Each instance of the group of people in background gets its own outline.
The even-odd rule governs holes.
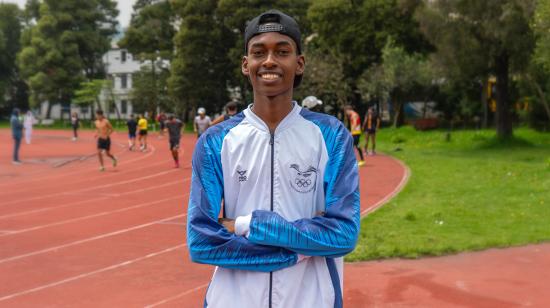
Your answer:
[[[376,155],[376,133],[380,126],[380,119],[373,107],[369,107],[362,123],[360,117],[352,106],[348,105],[343,108],[349,124],[350,133],[353,137],[354,146],[358,153],[360,159],[358,163],[359,167],[365,165],[365,155]],[[19,151],[23,135],[27,144],[31,144],[32,128],[36,121],[31,111],[27,112],[25,116],[21,117],[19,109],[15,108],[12,113],[10,120],[14,142],[13,159],[13,164],[21,164],[19,157]],[[179,167],[179,152],[181,133],[184,124],[173,115],[167,116],[164,112],[160,112],[156,119],[159,123],[160,135],[168,134],[169,147],[176,167]],[[110,153],[110,136],[113,131],[113,127],[101,110],[97,110],[95,123],[98,154],[101,171],[105,170],[102,153],[111,158],[115,167],[118,160]],[[132,114],[126,123],[128,131],[128,147],[130,151],[134,151],[136,147],[136,138],[139,145],[139,150],[143,152],[147,151],[148,121],[144,114],[139,114],[137,118]],[[229,119],[238,113],[238,105],[234,102],[230,102],[225,107],[225,112],[213,120],[206,114],[206,110],[202,107],[198,108],[197,113],[193,123],[194,131],[199,138],[209,127]],[[313,96],[308,96],[302,102],[302,107],[315,111],[323,105],[322,101]],[[72,112],[71,117],[71,125],[73,132],[72,141],[78,140],[78,130],[82,126],[77,112]],[[365,134],[364,152],[359,145],[360,137]],[[372,146],[369,152],[369,142]]]

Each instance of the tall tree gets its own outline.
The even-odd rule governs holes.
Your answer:
[[[13,93],[14,86],[18,78],[18,75],[16,63],[16,56],[20,49],[20,37],[22,29],[22,24],[23,16],[17,5],[13,4],[0,3],[0,107],[4,105],[4,100],[6,96],[11,97]]]
[[[165,71],[159,68],[159,63],[163,63],[163,60],[170,60],[173,55],[174,46],[173,41],[176,31],[174,24],[175,20],[175,15],[172,9],[170,2],[166,1],[157,2],[150,0],[139,0],[134,6],[134,13],[131,20],[130,25],[121,41],[117,44],[123,48],[127,48],[130,52],[142,60],[150,62],[149,67],[134,76],[134,80],[139,79],[134,84],[134,94],[144,92],[148,95],[134,95],[133,103],[142,108],[146,108],[153,116],[157,109],[164,103],[165,96],[166,76]],[[141,102],[147,97],[148,102]]]
[[[176,52],[171,65],[171,75],[169,81],[171,96],[181,104],[183,110],[192,109],[201,106],[205,107],[209,113],[213,112],[228,101],[228,81],[233,73],[228,67],[227,53],[234,44],[230,30],[222,24],[216,12],[218,0],[174,0],[173,4],[181,23],[180,29],[174,40]]]
[[[38,18],[35,25],[29,28],[22,39],[24,47],[18,56],[18,64],[23,77],[27,80],[31,90],[31,103],[36,106],[43,101],[49,101],[48,116],[52,103],[69,104],[74,91],[85,77],[90,78],[99,74],[98,65],[102,54],[109,48],[109,40],[114,30],[116,11],[113,0],[92,0],[83,2],[75,0],[45,0],[40,3],[39,13],[29,14]]]
[[[369,98],[373,96],[380,100],[385,101],[390,98],[394,109],[394,126],[397,127],[403,124],[404,120],[404,106],[406,99],[410,99],[417,95],[418,89],[423,87],[426,88],[430,86],[433,76],[428,62],[425,57],[419,54],[410,54],[405,51],[403,47],[395,46],[393,40],[389,39],[382,51],[382,59],[381,64],[375,65],[365,72],[359,81],[358,87],[364,97]]]
[[[425,0],[424,5],[418,12],[418,19],[425,34],[437,48],[441,62],[458,75],[462,75],[464,79],[473,78],[484,80],[491,74],[497,77],[497,108],[496,117],[497,135],[503,139],[512,136],[511,106],[509,95],[509,82],[510,74],[521,72],[528,64],[534,45],[534,36],[529,24],[534,13],[535,0],[488,0],[484,1],[466,0],[447,0],[429,1]]]
[[[431,46],[424,38],[418,29],[418,25],[414,18],[414,11],[418,5],[418,1],[408,0],[367,0],[359,1],[337,0],[319,0],[313,2],[308,12],[308,17],[316,34],[315,39],[323,49],[344,61],[344,73],[346,77],[345,82],[350,85],[353,93],[357,93],[357,82],[362,74],[371,66],[381,62],[382,50],[390,37],[398,46],[402,46],[407,53],[419,52],[425,53],[431,50]],[[355,103],[359,103],[360,97],[350,97]]]

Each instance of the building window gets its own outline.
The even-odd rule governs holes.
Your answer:
[[[121,87],[122,89],[126,89],[127,87],[127,74],[121,74]]]
[[[126,62],[127,56],[127,52],[125,51],[121,51],[121,61],[122,63]]]
[[[121,100],[120,107],[121,105],[121,112],[122,114],[126,114],[127,112],[127,100]]]

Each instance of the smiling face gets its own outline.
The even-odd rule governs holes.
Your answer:
[[[268,32],[256,36],[251,39],[248,44],[248,54],[243,58],[242,65],[242,71],[244,75],[248,77],[254,90],[255,95],[273,97],[287,93],[292,93],[293,85],[295,76],[303,74],[305,66],[304,55],[297,55],[297,48],[295,42],[288,36],[275,32]]]

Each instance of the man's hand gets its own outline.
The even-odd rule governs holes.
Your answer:
[[[235,233],[235,220],[233,219],[223,218],[219,218],[218,220],[218,224],[219,223],[223,226],[231,233]]]

